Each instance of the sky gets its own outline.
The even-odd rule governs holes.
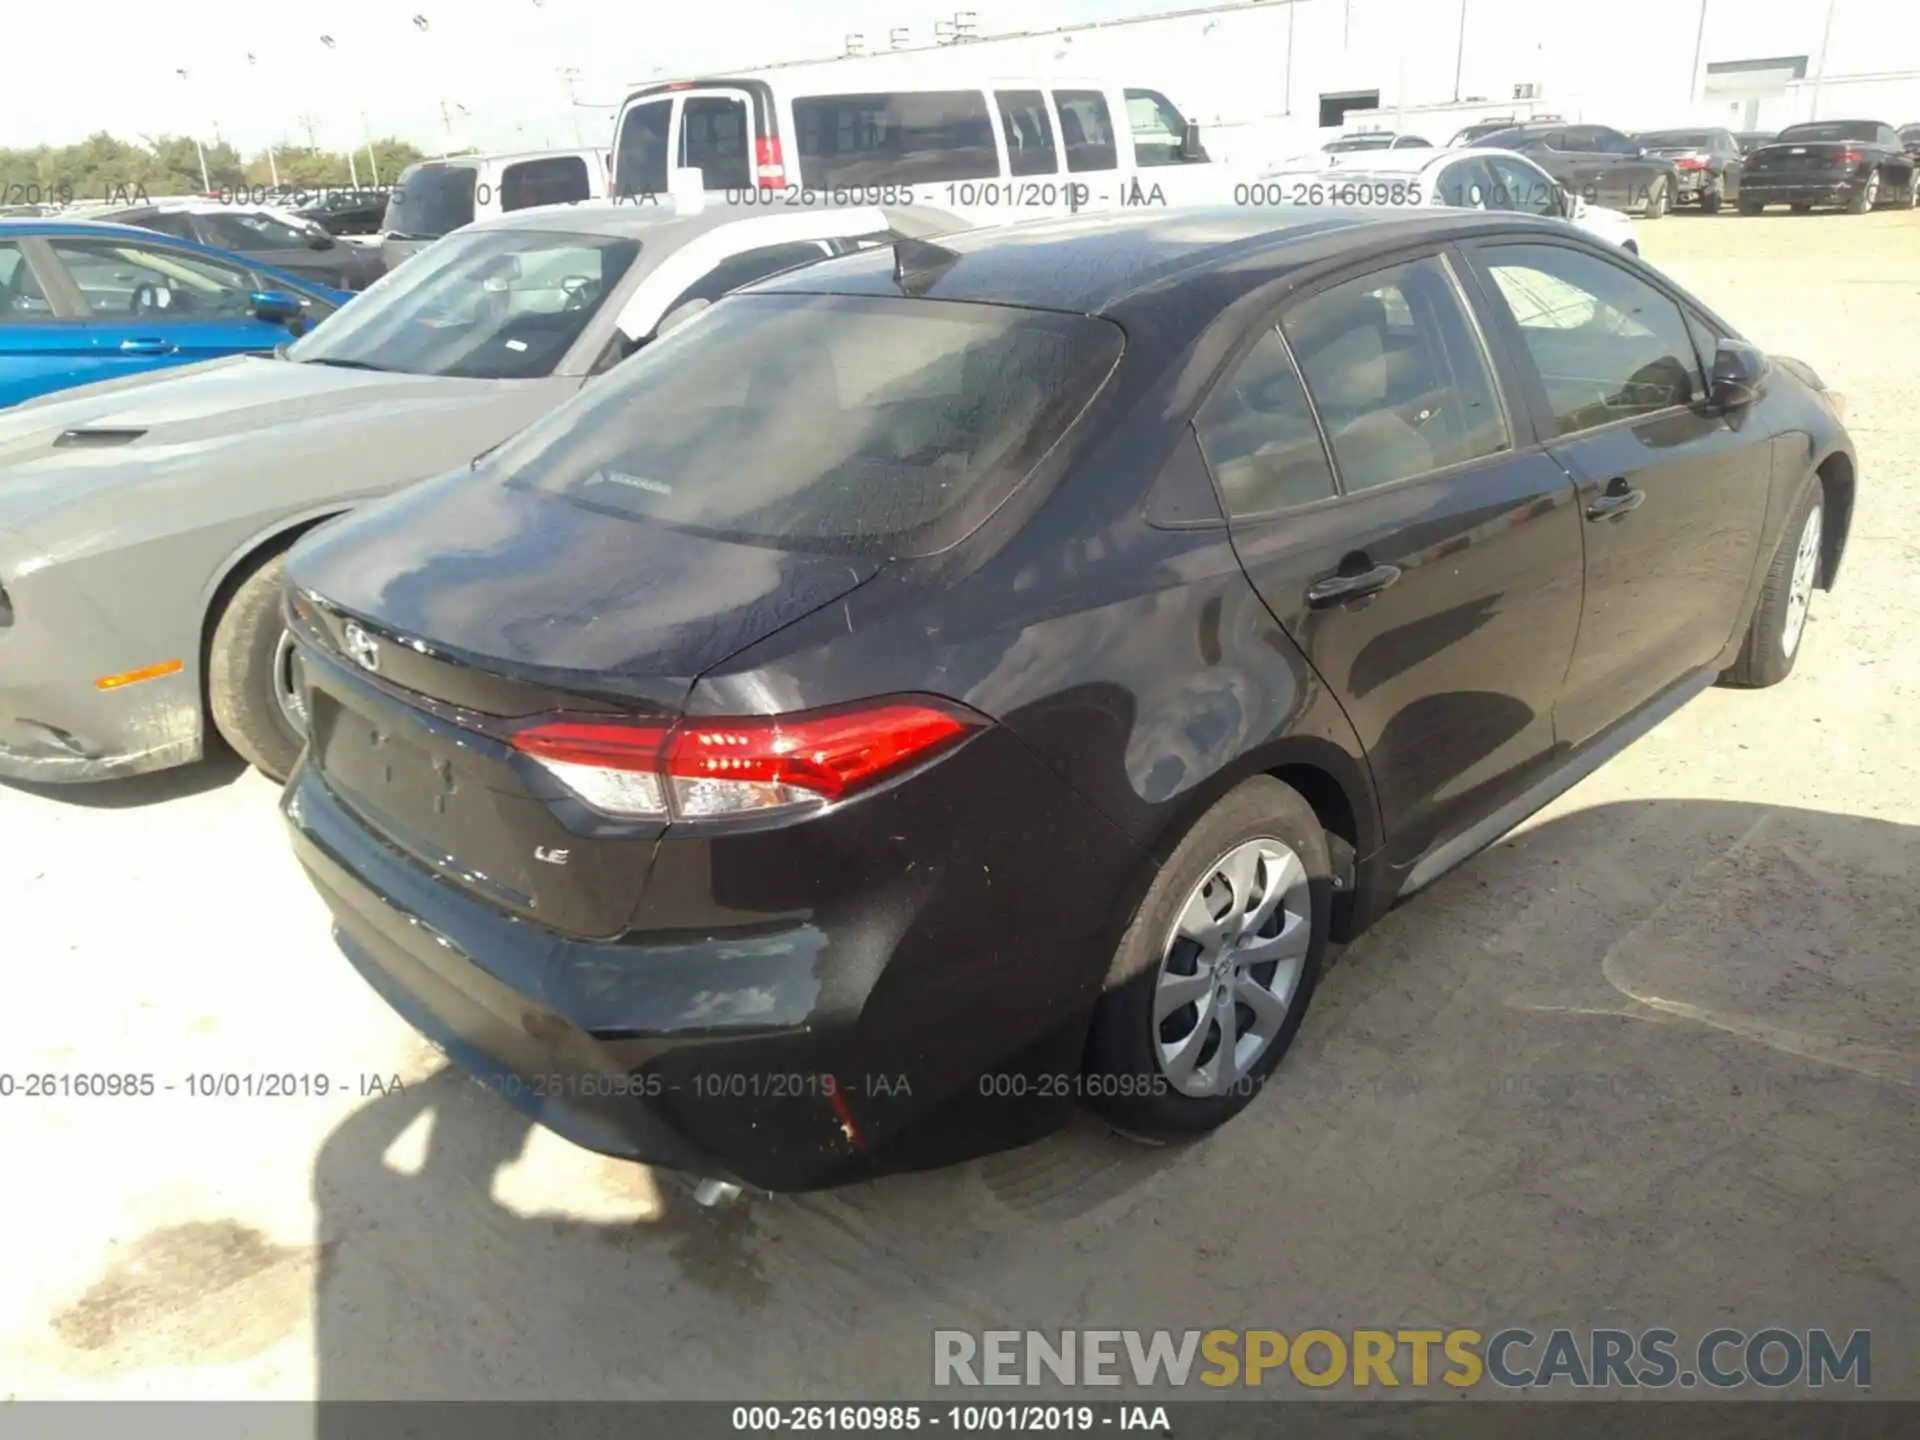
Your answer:
[[[650,76],[841,53],[848,32],[865,32],[871,49],[883,48],[889,27],[908,26],[920,42],[931,41],[934,22],[965,6],[910,0],[495,0],[333,0],[320,7],[260,0],[190,0],[191,20],[95,45],[89,31],[107,12],[20,0],[7,8],[7,75],[0,85],[0,149],[71,143],[101,129],[126,138],[169,132],[227,139],[250,153],[266,143],[317,143],[336,149],[362,140],[361,114],[373,134],[396,133],[429,149],[451,140],[491,147],[572,143],[573,111],[560,70],[575,67],[574,95],[607,108],[578,111],[584,142],[599,146],[630,83]],[[1025,0],[972,5],[981,34],[1036,29],[1180,8],[1163,0]],[[31,63],[26,56],[71,56],[84,54],[81,65]]]

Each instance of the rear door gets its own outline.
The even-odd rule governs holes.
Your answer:
[[[64,293],[57,280],[44,285],[35,268],[52,269],[41,242],[33,239],[0,240],[0,408],[60,389],[109,377],[112,373],[97,352],[80,306]]]
[[[103,379],[158,367],[186,364],[239,352],[268,353],[290,338],[285,328],[253,317],[250,297],[257,284],[251,272],[194,252],[167,246],[156,236],[156,244],[90,239],[50,238],[46,250],[86,312],[85,329]]]
[[[756,142],[752,107],[746,94],[731,89],[686,91],[678,97],[675,124],[677,138],[676,165],[701,171],[704,191],[747,191],[756,187]]]
[[[1368,753],[1396,864],[1405,865],[1511,798],[1552,758],[1552,714],[1580,620],[1581,538],[1569,479],[1502,399],[1513,377],[1484,343],[1467,303],[1458,257],[1437,248],[1320,286],[1262,322],[1204,405],[1195,423],[1244,567],[1263,599],[1340,701]]]
[[[1757,558],[1771,475],[1771,438],[1745,414],[1731,419],[1705,405],[1706,375],[1682,303],[1624,264],[1574,240],[1478,241],[1467,248],[1489,297],[1490,322],[1527,361],[1526,394],[1550,453],[1576,480],[1586,555],[1586,584],[1578,642],[1556,717],[1557,739],[1579,745],[1716,659],[1736,628]]]

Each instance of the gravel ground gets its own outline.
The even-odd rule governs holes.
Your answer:
[[[1864,469],[1841,590],[1818,598],[1798,674],[1771,693],[1710,692],[1515,834],[1392,916],[1333,967],[1278,1085],[1227,1131],[1186,1150],[1142,1150],[1085,1125],[1021,1153],[843,1192],[700,1211],[673,1180],[572,1150],[454,1076],[348,971],[282,841],[271,785],[226,763],[80,793],[0,788],[0,1072],[151,1072],[163,1088],[149,1099],[0,1100],[0,1394],[15,1397],[884,1397],[928,1392],[934,1327],[1003,1327],[1669,1327],[1690,1340],[1713,1326],[1872,1329],[1875,1395],[1917,1397],[1920,1035],[1913,937],[1920,928],[1920,750],[1912,743],[1919,480],[1908,418],[1920,403],[1920,215],[1671,218],[1641,228],[1646,252],[1769,347],[1808,360],[1847,395]],[[295,1099],[195,1098],[191,1075],[267,1071],[326,1077],[331,1093]]]

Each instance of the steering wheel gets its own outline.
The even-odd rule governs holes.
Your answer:
[[[585,309],[589,304],[596,286],[595,282],[588,277],[576,276],[568,276],[561,279],[560,287],[568,298],[563,309],[571,311]]]

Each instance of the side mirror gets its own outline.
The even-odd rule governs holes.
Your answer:
[[[1709,389],[1709,403],[1721,410],[1740,409],[1752,404],[1758,397],[1760,388],[1771,369],[1771,364],[1764,352],[1752,345],[1739,340],[1723,339],[1718,346],[1712,366]]]
[[[678,306],[661,319],[655,330],[655,339],[660,338],[691,321],[711,306],[712,302],[704,297],[689,300]]]
[[[308,248],[317,251],[325,251],[334,248],[336,242],[333,235],[323,232],[311,234],[308,240]]]
[[[299,297],[288,292],[265,290],[250,293],[250,311],[255,318],[270,323],[289,325],[302,316],[305,306]]]

